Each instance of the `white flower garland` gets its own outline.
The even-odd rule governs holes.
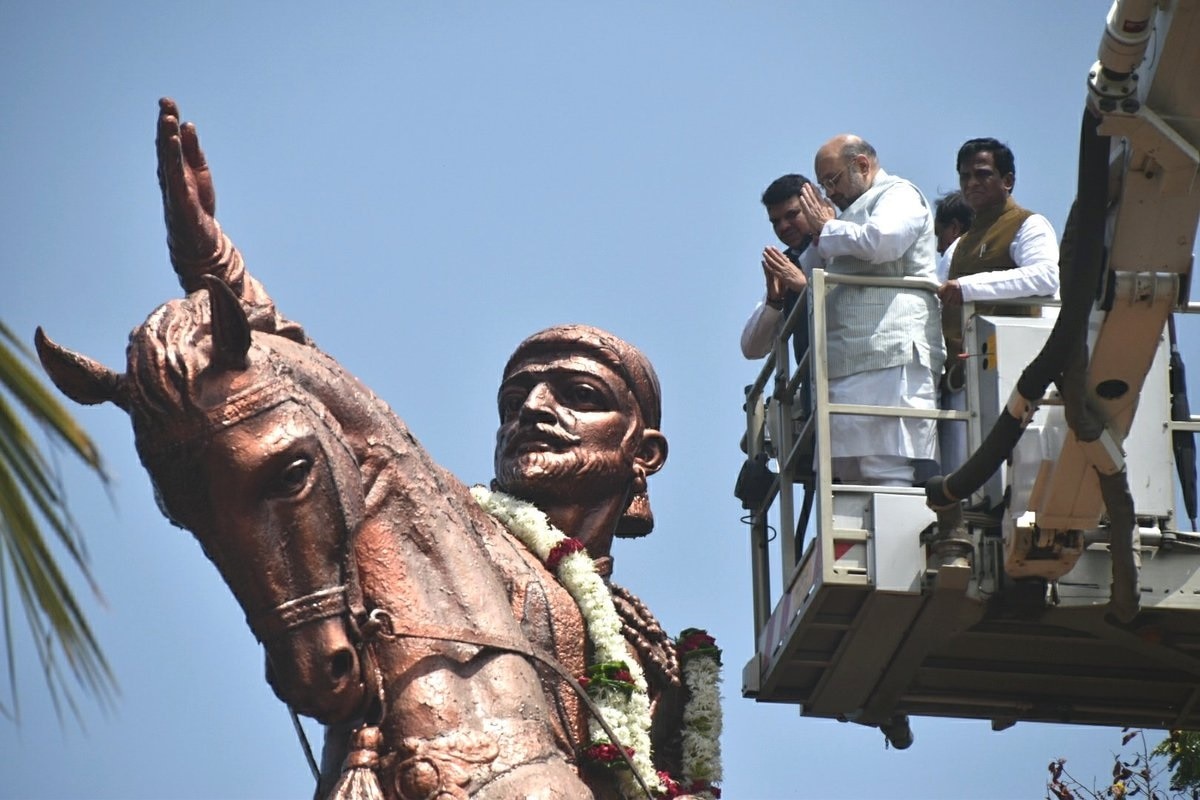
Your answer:
[[[650,707],[645,676],[637,660],[630,658],[610,592],[601,577],[596,573],[593,561],[586,551],[578,551],[562,557],[557,570],[558,578],[581,610],[596,662],[626,662],[635,690],[627,694],[609,687],[602,687],[593,696],[602,715],[622,745],[631,749],[634,768],[651,791],[661,792],[662,785],[651,759],[650,729],[651,725]],[[545,514],[531,504],[506,494],[475,485],[471,490],[473,497],[487,512],[506,525],[510,532],[545,562],[556,545],[568,537],[551,525]],[[636,778],[627,771],[618,771],[622,792],[627,797],[641,796],[641,789]],[[609,738],[597,721],[589,718],[589,733],[592,743],[609,743]]]
[[[719,783],[722,779],[720,739],[723,723],[719,689],[721,678],[720,663],[717,657],[704,651],[681,657],[684,682],[689,692],[689,698],[683,710],[682,765],[683,778],[690,784],[700,782],[704,785]],[[720,795],[707,789],[694,792],[696,796],[711,799]]]

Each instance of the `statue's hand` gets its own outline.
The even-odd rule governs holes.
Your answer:
[[[181,125],[177,104],[171,98],[161,98],[156,137],[159,185],[161,190],[171,258],[177,272],[183,273],[213,258],[221,247],[222,235],[215,218],[215,194],[209,169],[199,144],[195,126],[191,123]]]
[[[171,261],[182,288],[188,295],[205,287],[205,276],[210,275],[220,279],[236,294],[248,312],[252,328],[286,337],[301,343],[310,343],[301,326],[280,316],[264,287],[247,271],[239,251],[223,233],[215,217],[215,195],[211,175],[193,123],[181,124],[177,104],[171,98],[161,98],[156,141],[159,179]]]

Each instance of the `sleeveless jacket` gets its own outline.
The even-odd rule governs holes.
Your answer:
[[[984,211],[976,215],[971,228],[958,241],[950,266],[949,279],[989,272],[1012,269],[1018,266],[1011,257],[1010,249],[1020,228],[1033,213],[1021,207],[1009,196],[1001,207]],[[951,362],[962,350],[962,306],[943,308],[943,329]],[[1040,316],[1040,308],[1036,306],[1025,306],[978,304],[975,312],[980,314],[1018,316]]]
[[[828,374],[831,378],[907,364],[915,353],[919,363],[939,373],[945,360],[936,295],[931,291],[848,285],[831,286],[826,299],[828,342],[827,350]],[[880,199],[889,191],[905,186],[910,187],[925,210],[925,219],[917,239],[894,261],[873,263],[849,256],[831,258],[825,269],[832,274],[869,275],[936,279],[936,241],[933,231],[933,218],[925,197],[909,182],[880,170],[872,186],[840,214],[838,219],[861,225],[867,223]]]

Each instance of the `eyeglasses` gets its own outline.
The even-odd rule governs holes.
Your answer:
[[[819,180],[820,186],[827,192],[833,191],[846,171],[846,166],[840,171],[832,176]]]

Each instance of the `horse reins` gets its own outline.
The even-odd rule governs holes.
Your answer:
[[[568,685],[598,723],[615,746],[648,799],[653,798],[653,793],[635,767],[630,756],[592,698],[573,675],[554,657],[529,643],[444,626],[434,627],[409,625],[406,630],[397,630],[391,615],[378,608],[366,614],[364,624],[350,623],[362,638],[359,643],[361,668],[366,669],[366,662],[363,656],[376,638],[387,640],[411,638],[471,645],[483,649],[520,655],[535,665],[547,666]],[[315,780],[320,782],[320,771],[312,752],[311,746],[294,710],[289,706],[295,728]],[[382,683],[376,675],[377,691],[382,698]],[[305,598],[301,598],[290,603],[297,603]]]
[[[377,637],[384,639],[416,638],[477,646],[484,649],[521,655],[535,665],[540,664],[549,668],[565,681],[599,724],[617,749],[647,798],[653,798],[653,793],[634,765],[627,749],[623,746],[593,699],[570,672],[552,655],[528,643],[445,626],[432,627],[420,625],[410,625],[403,631],[396,630],[392,616],[381,609],[373,609],[367,616],[367,622],[361,627],[369,645],[371,639]]]

